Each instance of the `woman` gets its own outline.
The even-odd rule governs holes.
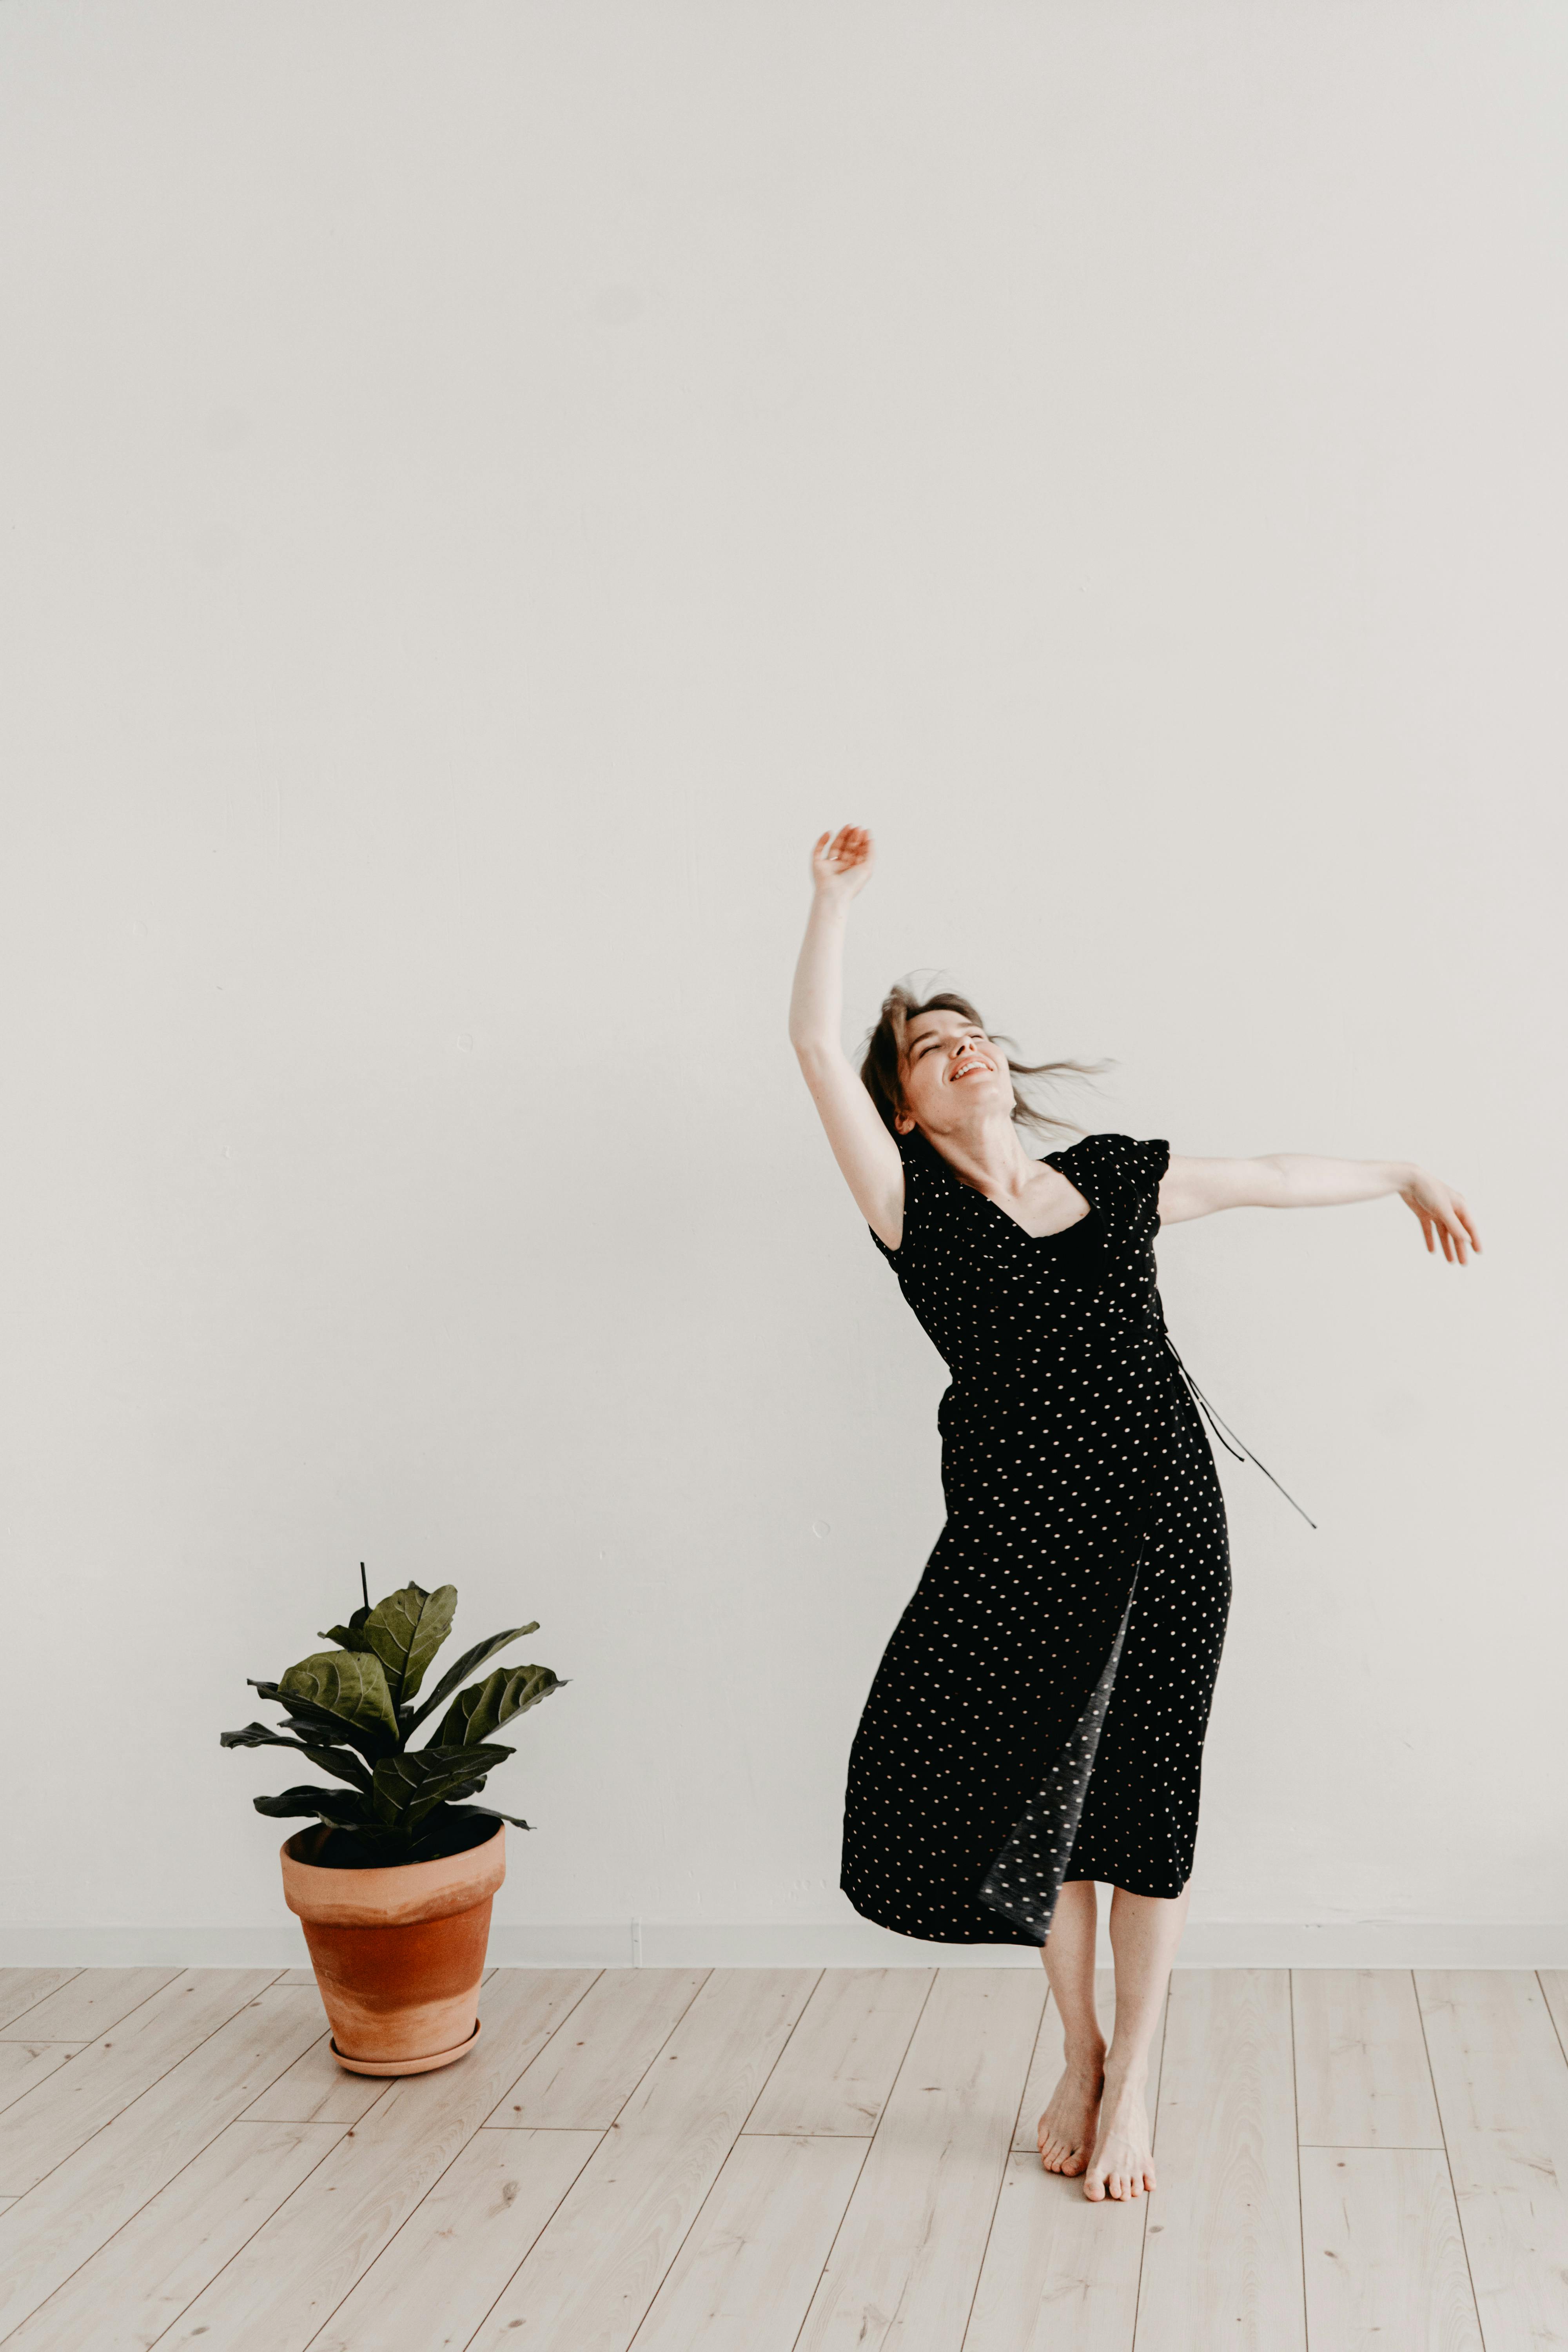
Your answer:
[[[1082,2177],[1089,2200],[1135,2198],[1156,2186],[1144,2090],[1150,2044],[1187,1907],[1205,1733],[1231,1591],[1224,1505],[1205,1428],[1162,1319],[1152,1244],[1159,1226],[1236,1206],[1321,1206],[1398,1194],[1419,1218],[1427,1247],[1463,1265],[1480,1243],[1463,1201],[1415,1166],[1283,1154],[1248,1160],[1173,1158],[1165,1143],[1097,1134],[1037,1160],[1024,1150],[1018,1122],[1036,1116],[1016,1087],[1014,1066],[963,998],[889,996],[858,1074],[841,1049],[842,948],[848,908],[873,871],[870,835],[848,826],[814,846],[814,900],[793,988],[790,1035],[838,1164],[879,1248],[953,1376],[939,1409],[947,1522],[879,1665],[852,1748],[847,1792],[842,1885],[858,1911],[891,1929],[934,1941],[1038,1945],[1064,2028],[1066,2069],[1038,2125],[1045,2168]],[[1108,2049],[1093,2000],[1097,1880],[1110,1884],[1116,2014]]]

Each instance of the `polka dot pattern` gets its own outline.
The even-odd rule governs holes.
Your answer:
[[[970,1185],[918,1134],[900,1140],[906,1180],[904,1236],[897,1253],[874,1238],[952,1375],[938,1411],[947,1521],[879,1664],[850,1753],[841,1883],[858,1913],[900,1933],[941,1942],[1043,1943],[1063,1879],[1091,1878],[1141,1894],[1174,1897],[1192,1873],[1205,1727],[1228,1611],[1230,1577],[1224,1504],[1205,1433],[1166,1342],[1152,1248],[1167,1144],[1099,1135],[1047,1157],[1089,1202],[1089,1213],[1059,1233],[1037,1238]]]

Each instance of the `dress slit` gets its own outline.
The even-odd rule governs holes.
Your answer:
[[[1070,1862],[1135,1600],[1142,1563],[1140,1559],[1112,1645],[1096,1685],[1065,1742],[1048,1766],[1040,1787],[1015,1824],[977,1891],[978,1900],[1043,1945]]]

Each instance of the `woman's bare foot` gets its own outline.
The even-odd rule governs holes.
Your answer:
[[[1092,2200],[1135,2199],[1156,2187],[1143,2078],[1106,2076],[1097,2133],[1084,2183],[1084,2196]]]
[[[1102,2057],[1078,2063],[1069,2060],[1038,2123],[1037,2144],[1045,2170],[1067,2175],[1081,2174],[1089,2161],[1102,2089]]]

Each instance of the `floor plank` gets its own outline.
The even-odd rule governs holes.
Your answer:
[[[26,2013],[51,1994],[81,1972],[78,1969],[68,1968],[12,1968],[0,1969],[0,2033],[5,2033],[15,2021],[25,2020]],[[18,2024],[18,2031],[26,2032],[25,2024]]]
[[[711,1975],[474,2340],[470,2352],[509,2352],[511,2347],[537,2346],[549,2352],[624,2352],[710,2189],[816,1981],[816,1970],[736,1969]]]
[[[1136,2338],[1137,2352],[1192,2352],[1192,2347],[1224,2345],[1240,2352],[1304,2352],[1303,2295],[1289,1974],[1286,1970],[1193,1969],[1174,1970],[1168,2001],[1154,2147],[1159,2184],[1149,2206]]]
[[[279,1991],[265,1981],[255,1996],[54,2168],[0,2220],[0,2335],[17,2326],[239,2116],[262,2085],[288,2065],[320,2029],[310,1998],[299,1991]],[[232,1980],[241,1972],[210,1971]]]
[[[614,2121],[706,1980],[707,1970],[607,1969],[516,2084],[511,2086],[489,2121],[496,2126],[602,2131]]]
[[[310,2352],[462,2352],[600,2141],[597,2130],[518,2128],[477,2132],[314,2341]]]
[[[1384,2147],[1441,2149],[1443,2141],[1413,1978],[1406,1971],[1391,1969],[1312,1969],[1291,1972],[1300,2142],[1335,2148]]]
[[[263,2091],[247,2112],[256,2121],[357,2124],[386,2092],[389,2078],[360,2075],[342,2069],[331,2053],[330,2033],[324,2032],[283,2075]]]
[[[1537,1971],[1539,1982],[1552,2016],[1561,2046],[1568,2054],[1568,1970],[1543,1970]]]
[[[663,2133],[684,2128],[692,2111],[733,2113],[736,2100],[751,2089],[735,2124],[737,2135],[799,2021],[822,1972],[816,1969],[776,1968],[715,1971],[622,2110],[616,2125],[617,2132]]]
[[[935,1977],[934,1969],[826,1969],[745,2128],[751,2134],[868,2137],[881,2115]]]
[[[1492,2352],[1568,2342],[1568,2069],[1541,1988],[1533,1975],[1510,1970],[1418,1971],[1416,1984],[1482,2331]]]
[[[314,2124],[255,2122],[244,2116],[234,2121],[79,2268],[7,2341],[7,2352],[137,2352],[153,2345],[342,2137],[342,2127]]]
[[[50,2042],[36,2043],[7,2040],[0,2042],[0,2112],[12,2105],[77,2054],[82,2045]]]
[[[868,2141],[842,2135],[816,2137],[749,2135],[738,2139],[637,2334],[635,2352],[791,2352],[865,2159]]]
[[[1044,2173],[1036,2147],[1010,2156],[963,2352],[1129,2352],[1133,2336],[1148,2201],[1088,2201],[1080,2179]]]
[[[1017,2120],[1014,2144],[1016,2150],[1038,2154],[1038,2119],[1049,2099],[1065,2064],[1061,2020],[1053,1999],[1045,2011]],[[1096,2006],[1101,2027],[1109,2039],[1114,2026],[1115,2005],[1113,1971],[1108,1969],[1096,1972]],[[1151,2042],[1149,2066],[1149,2103],[1152,2116],[1163,2042],[1165,2014],[1163,2008]]]
[[[307,2184],[286,2201],[165,2336],[164,2348],[200,2347],[200,2352],[300,2352],[338,2307],[493,2109],[498,2099],[593,1981],[595,1970],[500,1970],[483,1992],[481,2037],[469,2056],[437,2072],[395,2080],[362,2124],[348,2130]]]
[[[939,1969],[799,2340],[800,2352],[866,2352],[896,2345],[900,2352],[957,2352],[963,2340],[1007,2160],[1019,2096],[1037,2033],[1046,1989],[1043,1970]]]
[[[1484,2352],[1446,2157],[1440,2149],[1310,2147],[1301,2151],[1301,2192],[1309,2341],[1316,2352]]]
[[[77,1971],[70,1980],[32,2008],[17,2021],[17,2032],[29,2041],[58,2040],[80,2044],[100,2039],[163,1988],[182,1975],[176,1968],[94,1969]]]
[[[214,2032],[259,1996],[271,1982],[272,1970],[209,1970],[185,1971],[59,2070],[0,2114],[0,2192],[19,2194],[30,2189]]]

